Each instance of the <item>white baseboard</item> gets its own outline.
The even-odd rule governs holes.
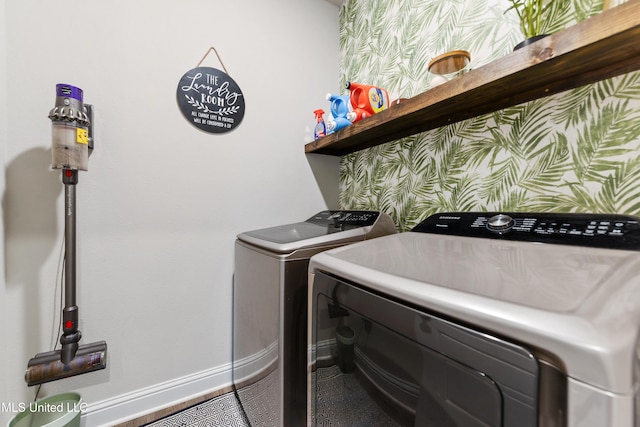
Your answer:
[[[81,419],[81,427],[112,426],[159,410],[219,390],[230,387],[232,383],[232,376],[231,363],[222,366],[216,367],[169,381],[87,405],[83,412]]]
[[[261,350],[256,353],[236,361],[234,366],[233,379],[236,385],[240,387],[246,382],[259,377],[278,360],[278,341],[275,341],[267,347]]]
[[[112,398],[87,405],[83,410],[81,421],[81,427],[111,426],[155,412],[167,407],[179,404],[219,390],[231,387],[233,383],[232,364],[228,364],[210,369],[121,395]],[[256,353],[236,362],[236,381],[241,382],[257,376],[277,360],[278,350],[278,341]]]
[[[311,346],[311,360],[320,361],[329,360],[333,358],[336,351],[336,339],[334,338],[323,340],[324,341],[319,341]]]

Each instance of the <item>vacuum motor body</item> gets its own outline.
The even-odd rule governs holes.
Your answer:
[[[90,121],[83,100],[83,93],[82,89],[66,84],[57,84],[56,89],[56,105],[49,113],[49,117],[52,121],[52,169],[88,170],[89,144],[89,127]]]

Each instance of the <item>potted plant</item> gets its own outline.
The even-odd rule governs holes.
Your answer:
[[[558,17],[569,4],[569,0],[508,0],[512,4],[504,13],[514,9],[518,15],[520,22],[520,27],[526,40],[517,45],[515,49],[522,47],[548,35],[547,33],[557,22]]]

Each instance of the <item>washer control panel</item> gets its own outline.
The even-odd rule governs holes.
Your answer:
[[[326,211],[322,211],[305,221],[316,224],[335,227],[341,229],[353,228],[369,226],[373,225],[379,217],[380,213],[375,211],[338,211],[328,210]]]
[[[534,213],[509,213],[491,212],[485,213],[467,212],[441,213],[430,216],[415,227],[412,231],[416,232],[445,234],[474,237],[495,238],[510,240],[530,241],[547,243],[568,244],[609,248],[640,250],[640,218],[633,216],[613,214]]]

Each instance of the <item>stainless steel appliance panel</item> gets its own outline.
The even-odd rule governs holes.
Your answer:
[[[307,303],[307,274],[309,259],[319,252],[382,235],[395,233],[395,227],[389,216],[379,212],[361,211],[322,211],[303,222],[240,233],[235,244],[235,268],[233,294],[233,312],[232,377],[235,390],[246,417],[252,426],[302,426],[306,420],[306,381]]]
[[[350,400],[356,386],[366,391],[359,395],[369,417],[387,417],[384,425],[453,427],[464,426],[537,426],[540,409],[550,425],[563,426],[565,400],[560,399],[543,402],[538,400],[540,384],[559,391],[566,390],[566,378],[547,365],[541,369],[538,359],[531,350],[500,338],[450,321],[440,316],[402,304],[318,271],[314,279],[310,302],[311,385],[310,420],[312,425],[366,425],[361,415],[351,418],[357,409],[335,410]],[[333,388],[331,400],[326,397],[326,382],[317,377],[333,368],[336,384]],[[344,329],[352,331],[351,351],[345,351]],[[345,381],[353,381],[349,387],[339,387]],[[345,362],[344,357],[354,358]]]

